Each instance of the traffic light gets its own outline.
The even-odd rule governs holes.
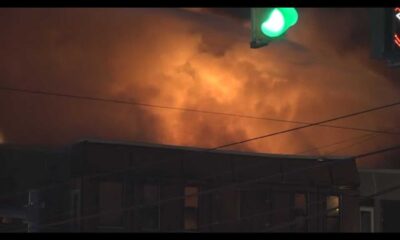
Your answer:
[[[376,8],[371,10],[372,35],[371,38],[372,42],[371,49],[372,55],[374,58],[383,59],[387,60],[389,66],[394,67],[400,66],[400,7],[395,7],[393,8]]]
[[[396,7],[395,9],[394,7],[390,13],[390,14],[392,21],[392,45],[393,53],[398,59],[400,56],[400,7]]]
[[[251,8],[251,42],[250,44],[251,48],[258,48],[266,45],[273,40],[280,39],[288,30],[290,28],[296,24],[298,20],[298,11],[294,8]]]

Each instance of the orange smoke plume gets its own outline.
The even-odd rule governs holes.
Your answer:
[[[8,57],[0,59],[1,81],[6,85],[57,92],[131,100],[145,103],[251,115],[312,122],[391,102],[398,99],[399,89],[389,78],[385,69],[368,59],[368,44],[364,42],[350,42],[358,24],[352,15],[344,11],[341,18],[330,23],[326,14],[336,15],[332,13],[319,14],[320,9],[301,9],[298,26],[289,32],[286,40],[258,50],[250,49],[246,23],[240,24],[222,15],[213,15],[211,10],[199,9],[192,10],[182,9],[0,9],[0,28],[2,55]],[[145,141],[194,146],[211,147],[293,127],[294,124],[164,110],[154,110],[114,104],[89,102],[43,96],[24,95],[0,92],[0,111],[8,113],[0,121],[10,141],[23,143],[64,144],[84,138],[97,138],[134,141]],[[320,127],[314,127],[285,135],[281,135],[236,147],[236,149],[279,153],[297,153],[348,138],[353,138],[366,133]],[[399,126],[399,109],[392,109],[337,122],[338,125],[355,126],[376,129],[393,129]],[[392,136],[378,136],[370,141],[335,154],[351,154],[373,149],[382,144],[398,140]],[[326,29],[334,29],[335,24],[341,24],[344,33],[340,36],[333,35]],[[310,154],[336,153],[331,148],[313,150]],[[320,25],[318,17],[324,17],[327,25]]]

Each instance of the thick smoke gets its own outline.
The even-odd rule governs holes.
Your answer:
[[[394,80],[399,75],[386,69],[382,64],[369,59],[368,30],[361,21],[369,19],[366,10],[341,10],[301,9],[300,23],[287,35],[288,39],[257,50],[249,48],[248,30],[241,16],[232,20],[232,15],[203,9],[189,10],[165,9],[0,9],[0,44],[2,51],[0,70],[1,85],[46,91],[113,98],[155,104],[313,122],[392,102],[398,100],[399,90]],[[193,146],[212,147],[297,126],[293,124],[155,109],[148,109],[131,106],[6,92],[0,92],[0,125],[10,143],[59,145],[73,142],[83,138],[96,138],[114,140],[145,141]],[[296,153],[346,139],[359,137],[367,133],[321,127],[315,127],[238,146],[234,149],[281,153]],[[399,108],[392,108],[334,123],[340,125],[392,130],[399,127]],[[334,147],[313,150],[308,154],[355,154],[398,143],[398,137],[378,135],[365,142],[340,150],[339,148],[354,144],[356,140]],[[341,26],[341,35],[337,31],[337,25]]]

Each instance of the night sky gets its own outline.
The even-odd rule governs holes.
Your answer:
[[[0,9],[0,86],[87,96],[112,98],[154,104],[292,120],[313,122],[398,101],[400,94],[400,71],[387,68],[383,62],[371,59],[369,17],[367,9],[321,9],[315,8],[299,9],[299,23],[289,31],[285,41],[276,42],[260,49],[249,49],[249,9],[212,9],[206,8],[184,9],[105,9]],[[66,98],[0,91],[0,142],[8,144],[29,144],[51,146],[63,146],[85,138],[98,139],[154,142],[168,144],[204,147],[212,147],[297,126],[294,124],[147,108]],[[238,150],[292,154],[346,140],[343,144],[311,151],[304,154],[352,155],[399,144],[400,136],[369,133],[321,127],[314,127],[234,147]],[[332,123],[341,126],[351,126],[400,132],[400,107],[395,107]],[[379,167],[399,167],[396,163],[400,153],[392,152],[359,162],[360,166]]]

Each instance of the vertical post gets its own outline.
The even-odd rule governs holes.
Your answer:
[[[372,58],[379,59],[383,58],[385,54],[385,9],[383,8],[373,8],[369,10],[370,12],[371,35],[371,54]]]
[[[39,232],[40,214],[40,194],[39,190],[30,190],[29,193],[28,204],[27,208],[28,212],[28,232]]]
[[[79,232],[80,230],[80,220],[81,214],[80,216],[81,208],[81,194],[79,186],[79,182],[77,185],[78,188],[71,190],[71,215],[70,217],[74,219],[70,227],[71,227],[71,231],[75,232]]]
[[[256,24],[255,17],[255,10],[254,8],[250,8],[251,21],[250,25],[251,29],[250,43],[250,47],[254,47],[253,46],[255,43],[256,36],[255,31],[255,27],[254,25]]]

